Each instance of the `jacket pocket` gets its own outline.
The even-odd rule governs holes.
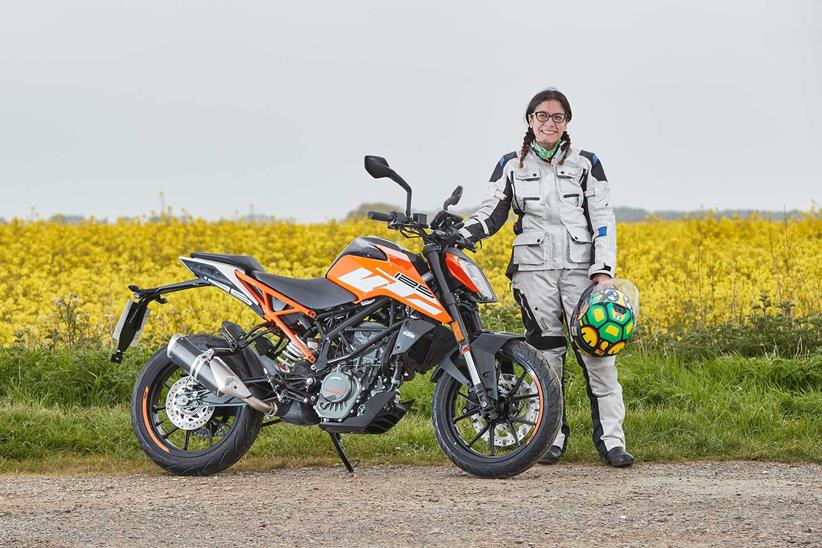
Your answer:
[[[580,207],[582,203],[582,194],[581,189],[577,188],[577,189],[563,187],[561,190],[561,199],[564,205],[570,206],[574,208]]]
[[[576,166],[566,165],[558,166],[557,171],[557,177],[562,178],[569,178],[575,181],[579,181],[582,174],[582,168]]]
[[[513,244],[513,262],[518,265],[542,265],[545,261],[545,254],[543,246],[545,236],[544,232],[534,231],[522,233],[515,238]]]
[[[582,174],[582,168],[571,166],[558,166],[557,171],[558,188],[561,206],[568,206],[572,208],[577,208],[581,207],[583,199],[583,193],[580,182]]]
[[[523,171],[514,171],[513,176],[513,182],[514,192],[518,206],[524,210],[529,204],[534,205],[540,201],[542,197],[540,185],[540,173],[535,170],[527,170]]]
[[[587,228],[574,226],[567,227],[569,235],[569,251],[568,260],[573,263],[592,264],[593,260],[592,253],[592,236]]]

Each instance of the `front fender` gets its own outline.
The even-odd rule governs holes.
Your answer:
[[[510,340],[524,340],[525,336],[508,333],[486,332],[481,332],[472,339],[469,346],[483,386],[488,394],[494,399],[498,399],[498,389],[496,379],[495,356],[498,350]],[[444,374],[448,374],[462,384],[470,387],[472,385],[465,360],[459,354],[459,349],[456,345],[453,350],[438,364],[431,377],[432,382],[436,382]]]

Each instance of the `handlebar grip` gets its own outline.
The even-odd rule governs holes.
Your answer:
[[[388,222],[392,221],[393,215],[375,211],[367,211],[367,218],[369,219]]]
[[[477,247],[475,243],[473,243],[468,240],[465,240],[460,244],[464,246],[464,248],[469,250],[473,252],[477,252]]]

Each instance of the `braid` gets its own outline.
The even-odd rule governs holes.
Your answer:
[[[564,131],[561,137],[562,145],[561,143],[560,149],[563,153],[557,165],[563,165],[564,161],[567,157],[570,149],[571,141],[570,136],[567,131]]]
[[[535,138],[534,132],[531,127],[528,127],[523,140],[523,144],[520,152],[519,161],[519,168],[522,168],[524,159],[526,156],[531,143]]]

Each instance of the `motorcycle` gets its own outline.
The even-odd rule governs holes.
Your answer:
[[[406,191],[406,210],[389,213],[368,212],[368,218],[383,222],[406,237],[423,239],[424,247],[418,255],[389,240],[371,236],[357,237],[341,252],[321,279],[295,279],[268,273],[253,257],[196,252],[180,259],[195,279],[153,288],[129,287],[135,300],[129,299],[114,334],[118,347],[111,360],[119,364],[125,351],[139,339],[151,302],[165,303],[167,294],[199,287],[215,286],[244,303],[265,321],[247,331],[231,321],[223,322],[220,335],[175,335],[149,359],[136,381],[131,401],[132,426],[140,446],[155,463],[174,474],[209,475],[230,467],[250,448],[262,427],[282,422],[326,430],[347,471],[354,471],[341,443],[341,434],[381,434],[392,428],[407,412],[414,401],[401,401],[398,388],[416,375],[433,371],[432,422],[437,441],[448,458],[464,471],[480,477],[503,478],[514,476],[531,467],[547,450],[559,430],[562,410],[561,385],[540,352],[526,343],[521,335],[484,331],[477,305],[498,301],[480,266],[462,251],[477,249],[459,234],[463,218],[447,210],[461,198],[462,188],[458,186],[429,224],[425,214],[411,212],[412,189],[381,157],[365,156],[365,170],[374,178],[390,178]]]

